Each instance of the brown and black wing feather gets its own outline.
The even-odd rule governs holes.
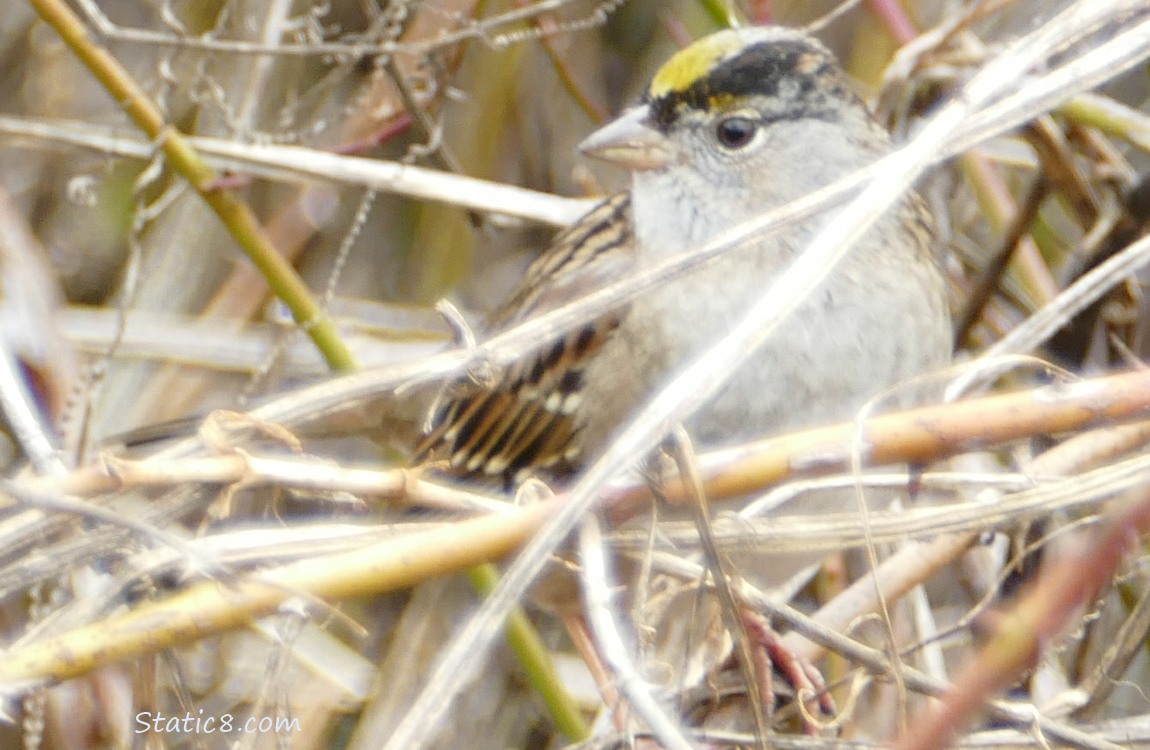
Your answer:
[[[481,384],[470,377],[451,382],[439,399],[417,451],[417,460],[445,458],[451,471],[458,475],[501,480],[508,488],[533,471],[560,477],[576,469],[580,461],[579,419],[584,363],[601,347],[619,323],[617,310],[569,332]],[[510,299],[489,319],[487,334],[499,333],[533,316],[555,309],[583,294],[617,278],[628,269],[633,257],[629,194],[623,193],[603,202],[558,236],[548,251],[533,262]]]

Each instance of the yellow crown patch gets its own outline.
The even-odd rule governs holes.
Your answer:
[[[687,89],[696,81],[703,77],[727,56],[742,49],[743,45],[737,30],[728,30],[706,36],[676,53],[657,71],[649,86],[649,94],[656,99],[674,91],[681,91]]]

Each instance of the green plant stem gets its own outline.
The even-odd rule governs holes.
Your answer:
[[[358,369],[358,363],[339,335],[335,326],[288,262],[271,245],[248,206],[228,192],[214,189],[219,176],[207,165],[183,134],[167,124],[162,113],[130,75],[105,48],[94,42],[83,22],[61,0],[28,0],[40,17],[54,29],[142,131],[160,147],[172,168],[187,180],[222,221],[277,295],[290,309],[298,325],[309,335],[333,371],[350,372]],[[575,703],[562,684],[552,660],[541,639],[522,611],[518,609],[507,622],[507,639],[529,679],[549,709],[559,730],[574,741],[588,737],[590,732]],[[490,591],[497,579],[495,567],[488,565],[470,569],[471,581],[482,592]]]
[[[67,45],[125,111],[136,125],[161,149],[172,169],[185,178],[213,210],[266,280],[274,293],[290,309],[295,320],[313,341],[332,370],[346,373],[358,368],[353,355],[339,336],[335,325],[313,298],[307,286],[269,241],[248,206],[230,193],[214,188],[219,176],[203,160],[182,133],[167,124],[160,110],[131,76],[107,50],[95,42],[82,21],[60,0],[27,0],[40,17],[56,31]]]
[[[718,30],[732,27],[737,22],[746,22],[738,13],[739,9],[736,5],[725,0],[698,0],[704,11],[710,18]]]
[[[1083,93],[1068,100],[1059,107],[1059,113],[1078,123],[1096,127],[1108,135],[1123,138],[1144,151],[1150,152],[1150,118],[1143,112],[1125,105],[1114,99],[1094,93]]]
[[[522,609],[517,607],[512,612],[505,625],[507,643],[515,654],[524,670],[528,681],[544,702],[557,728],[571,741],[580,741],[590,736],[590,730],[573,698],[564,687],[553,661],[537,632]],[[499,575],[495,566],[489,563],[472,567],[468,571],[468,576],[473,586],[483,595],[489,594],[499,582]]]

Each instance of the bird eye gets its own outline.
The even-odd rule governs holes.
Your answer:
[[[759,122],[744,116],[733,116],[724,119],[719,122],[716,129],[716,135],[719,142],[728,149],[740,149],[748,145],[753,139],[759,127]]]

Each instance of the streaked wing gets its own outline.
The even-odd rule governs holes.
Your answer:
[[[454,474],[499,479],[509,488],[529,469],[562,476],[576,467],[580,459],[578,407],[582,392],[583,363],[599,349],[618,324],[617,311],[570,332],[482,384],[469,377],[450,384],[434,407],[430,425],[417,449],[417,460],[445,458]],[[555,309],[585,293],[620,277],[629,270],[633,257],[629,193],[622,193],[603,202],[558,236],[548,251],[533,262],[508,302],[492,315],[486,332],[496,334],[530,317]]]
[[[558,234],[547,251],[530,264],[521,280],[506,302],[491,315],[487,326],[488,333],[500,332],[526,319],[558,308],[583,294],[616,280],[629,268],[633,260],[633,241],[630,194],[625,192],[611,197],[597,205],[572,225]]]

